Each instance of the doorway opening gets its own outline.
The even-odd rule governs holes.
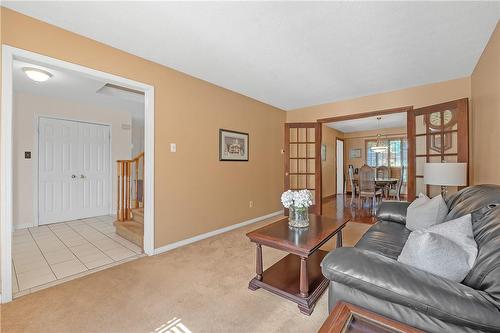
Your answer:
[[[336,178],[337,182],[336,186],[336,190],[337,194],[343,194],[345,190],[345,185],[344,187],[345,182],[344,177],[344,140],[340,139],[336,139],[336,174],[337,172]]]
[[[144,253],[153,254],[154,211],[153,198],[154,91],[151,86],[63,61],[3,45],[2,72],[2,113],[1,164],[2,168],[1,251],[2,303],[18,296],[136,258]],[[134,225],[136,238],[126,233],[131,228],[122,228],[125,223]],[[127,212],[125,220],[120,212]]]
[[[317,121],[323,125],[324,139],[329,140],[333,139],[335,143],[333,170],[328,167],[329,163],[323,164],[322,173],[331,172],[335,174],[334,180],[330,179],[331,184],[323,182],[324,190],[324,204],[348,208],[352,216],[350,221],[368,223],[373,223],[373,215],[379,203],[384,199],[391,198],[395,199],[406,198],[407,186],[408,145],[407,140],[407,113],[412,107],[399,108],[323,119]],[[360,170],[367,170],[371,174],[374,186],[366,191],[361,188],[365,184],[360,178]],[[378,176],[379,171],[387,171],[385,174]],[[332,210],[325,207],[326,211]]]

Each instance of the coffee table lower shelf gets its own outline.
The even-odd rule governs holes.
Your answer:
[[[328,252],[322,250],[318,250],[307,259],[307,273],[309,285],[309,293],[307,297],[300,296],[300,257],[293,254],[289,254],[263,272],[261,281],[256,277],[251,280],[249,284],[249,289],[254,290],[261,288],[294,302],[298,304],[298,307],[303,314],[310,315],[314,309],[315,303],[328,286],[328,280],[322,274],[320,266],[321,262]]]

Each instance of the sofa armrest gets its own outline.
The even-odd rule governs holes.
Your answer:
[[[488,331],[500,331],[500,310],[487,300],[487,294],[464,285],[440,277],[398,262],[375,253],[355,248],[339,248],[329,253],[322,262],[322,272],[328,279],[361,291],[383,300],[409,307],[418,311],[450,323],[484,329]]]
[[[382,220],[399,223],[405,225],[406,223],[406,217],[407,209],[410,204],[409,202],[397,201],[384,201],[379,207],[376,214],[377,220]]]

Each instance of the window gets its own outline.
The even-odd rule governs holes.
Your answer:
[[[381,142],[387,145],[389,149],[383,152],[375,152],[370,148],[376,146],[377,140],[366,140],[366,164],[371,167],[385,166],[392,167],[396,167],[407,166],[407,153],[408,147],[406,138],[391,138]]]

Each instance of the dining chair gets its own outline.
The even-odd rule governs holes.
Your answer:
[[[381,179],[391,178],[390,177],[390,168],[386,166],[380,166],[376,168],[376,178]],[[387,197],[389,191],[389,187],[386,183],[385,185],[381,185],[377,187],[382,190],[384,197]]]
[[[378,166],[376,170],[377,178],[389,178],[390,176],[390,171],[389,167],[385,166]]]
[[[356,194],[359,192],[357,186],[354,181],[354,168],[351,164],[348,169],[348,178],[351,190],[351,199],[350,203],[352,206],[355,198],[356,198]]]
[[[406,167],[402,166],[400,172],[399,178],[395,188],[391,188],[389,191],[389,197],[394,198],[399,201],[401,200],[400,198],[402,186],[404,181],[404,172],[405,168]]]
[[[371,199],[372,207],[374,209],[379,196],[381,200],[383,194],[382,190],[376,187],[375,178],[375,174],[373,169],[367,165],[363,165],[360,169],[359,174],[359,200],[362,207],[363,199],[367,198]]]

